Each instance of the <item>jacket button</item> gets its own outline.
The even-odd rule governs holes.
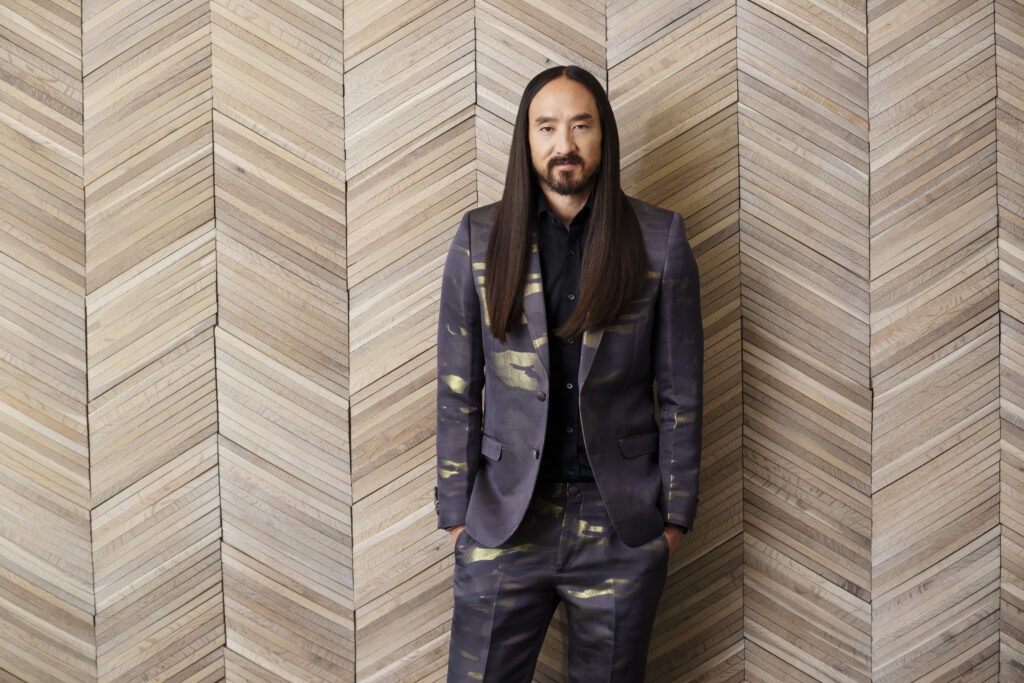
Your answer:
[[[532,448],[532,453],[535,458],[535,459],[539,459],[540,455],[538,449],[534,448],[533,450]]]
[[[537,391],[536,394],[536,398],[541,401],[545,401],[546,395],[543,391]]]

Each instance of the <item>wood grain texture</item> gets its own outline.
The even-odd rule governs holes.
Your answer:
[[[212,150],[209,114],[210,88],[209,17],[207,3],[183,1],[157,7],[145,2],[87,6],[83,18],[82,63],[85,103],[85,164],[87,316],[92,555],[95,585],[97,674],[101,681],[124,681],[176,676],[218,662],[224,634],[219,551],[220,525],[215,436],[217,430],[213,330],[216,314]]]
[[[743,601],[747,641],[757,647],[746,667],[747,676],[766,681],[780,674],[817,680],[871,680],[871,396],[868,357],[868,99],[863,4],[816,3],[800,12],[781,11],[777,4],[741,1],[738,6],[739,127],[744,420],[743,494],[745,543]]]
[[[433,438],[436,366],[434,350],[441,271],[455,225],[476,202],[474,133],[474,13],[472,1],[434,1],[418,3],[346,2],[346,149],[348,164],[348,266],[351,303],[352,429],[353,545],[359,681],[428,680],[445,672],[451,612],[451,543],[446,533],[437,530],[433,506],[434,462]]]
[[[899,681],[923,677],[944,680],[959,676],[984,681],[999,668],[999,463],[1000,459],[998,273],[996,242],[995,65],[992,2],[885,3],[868,2],[868,32],[871,153],[871,374],[875,392],[872,449],[873,528],[872,551],[872,668],[874,681]]]
[[[228,676],[238,680],[354,680],[355,662],[348,406],[349,360],[344,133],[342,10],[340,4],[229,2],[211,3],[217,231],[217,327],[216,338],[224,603]]]
[[[97,614],[96,625],[100,679],[114,681],[185,677],[185,672],[206,659],[211,665],[221,658],[218,646],[224,643],[220,555],[220,525],[216,435],[212,435],[95,507],[92,518]]]
[[[83,200],[83,95],[81,65],[81,8],[18,4],[0,9],[0,243],[0,678],[81,681],[96,679],[92,558],[89,528],[90,509],[85,326],[85,208]]]
[[[180,0],[156,7],[146,2],[132,2],[105,9],[103,3],[88,3],[83,18],[82,59],[86,104],[85,143],[85,172],[87,215],[86,253],[88,292],[92,292],[212,218],[211,130],[209,121],[210,73],[209,17],[207,3],[200,0]],[[120,376],[106,377],[90,364],[90,397],[95,396],[124,377],[131,363],[125,363]],[[125,32],[121,27],[137,23],[137,31]]]

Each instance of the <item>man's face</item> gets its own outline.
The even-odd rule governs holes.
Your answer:
[[[529,142],[533,166],[542,184],[561,195],[575,195],[590,191],[591,183],[600,167],[602,134],[596,103],[591,93],[583,84],[561,76],[549,82],[538,91],[529,107]]]

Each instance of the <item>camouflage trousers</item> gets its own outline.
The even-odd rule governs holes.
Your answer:
[[[455,542],[454,611],[449,657],[448,681],[530,682],[549,622],[560,600],[565,602],[569,630],[568,649],[569,681],[584,683],[644,681],[647,654],[657,605],[665,583],[668,555],[667,541],[662,534],[635,549],[624,545],[613,529],[595,483],[543,483],[538,485],[522,523],[507,542],[495,548],[482,546],[463,531]]]

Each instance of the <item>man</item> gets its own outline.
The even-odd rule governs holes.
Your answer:
[[[572,681],[643,681],[649,639],[670,552],[692,523],[696,512],[702,402],[702,333],[696,265],[679,215],[624,196],[620,186],[618,132],[607,95],[597,80],[579,67],[556,67],[540,73],[527,85],[518,109],[502,202],[468,212],[461,222],[445,263],[438,333],[437,507],[440,527],[450,530],[455,548],[455,602],[447,680],[530,681],[548,623],[559,601],[565,601],[569,626],[569,673]]]

